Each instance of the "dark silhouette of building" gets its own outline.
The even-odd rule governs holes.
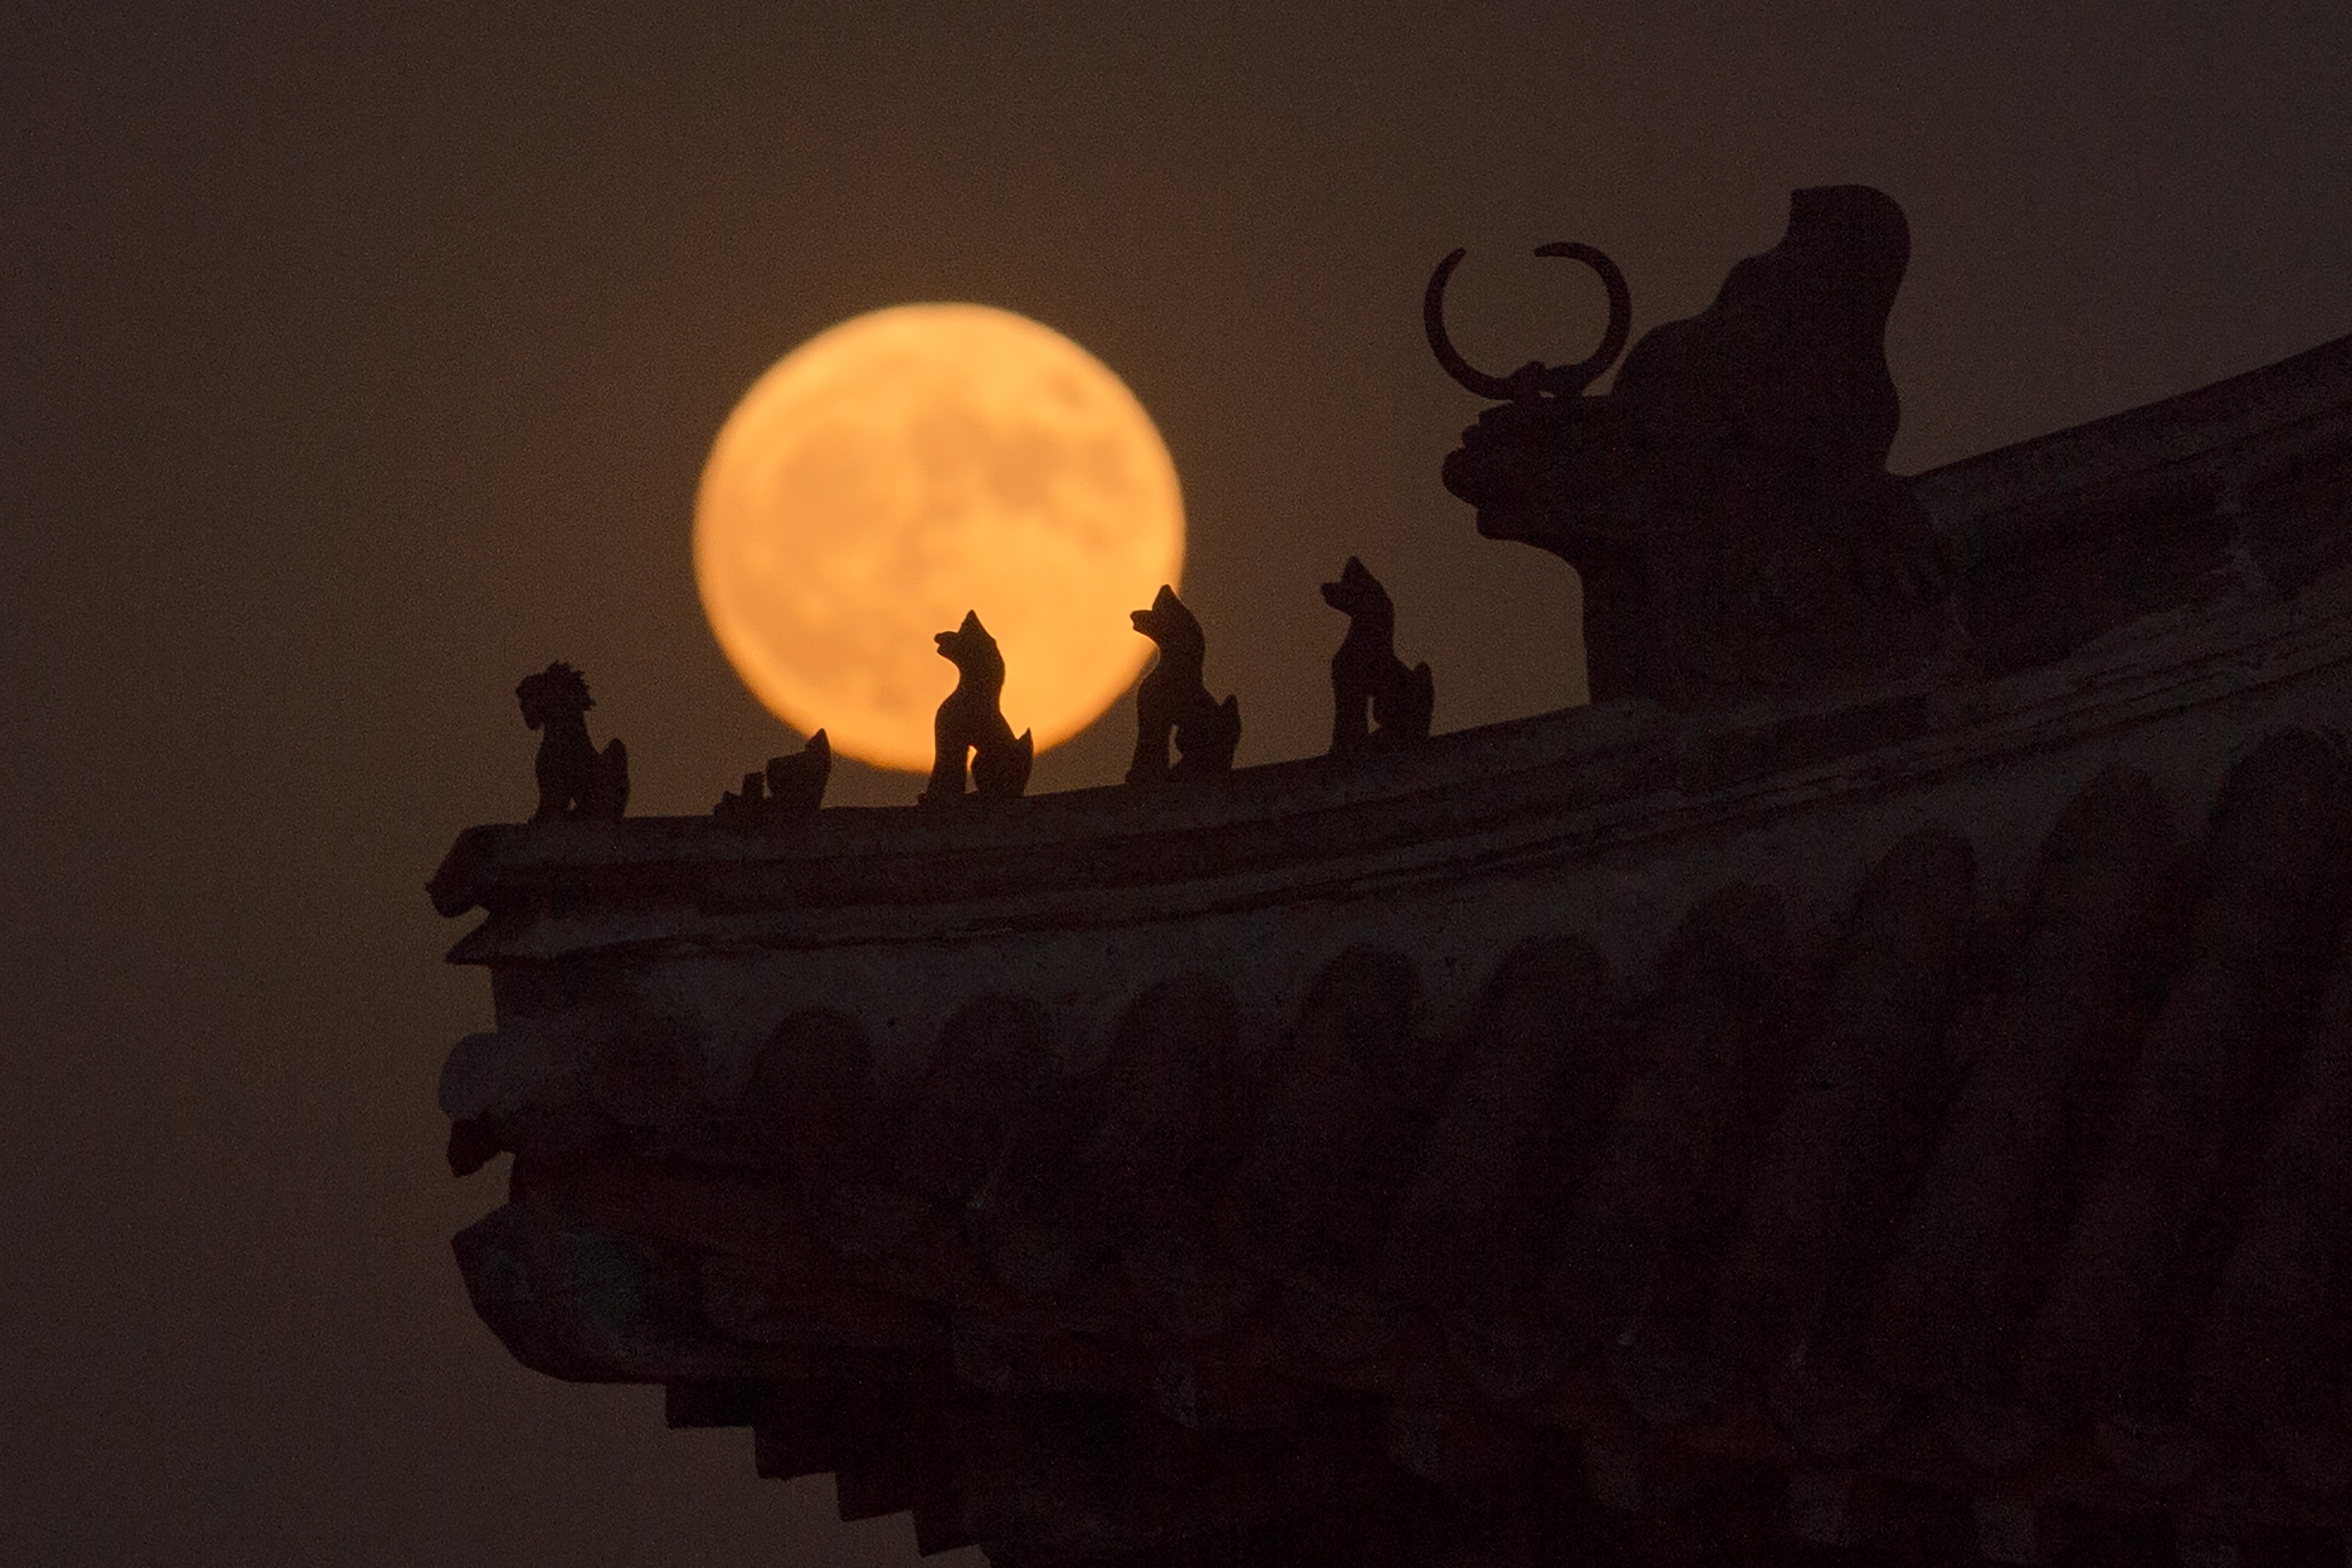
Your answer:
[[[845,1519],[910,1510],[924,1551],[973,1542],[1019,1568],[1235,1563],[2340,1562],[2352,1501],[2347,1353],[2352,1230],[2352,338],[2185,396],[1903,480],[1884,474],[1893,392],[1864,374],[1900,261],[1836,286],[1866,296],[1845,360],[1805,363],[1783,471],[1747,497],[1762,534],[1706,543],[1717,586],[1781,549],[1780,607],[1691,606],[1660,665],[1591,707],[1155,790],[1082,789],[985,812],[829,809],[754,836],[707,819],[630,819],[596,834],[519,823],[462,833],[430,887],[443,915],[487,912],[449,956],[490,969],[498,1025],[452,1051],[440,1088],[459,1168],[512,1153],[509,1198],[455,1243],[477,1310],[522,1363],[558,1377],[664,1384],[673,1425],[747,1427],[761,1475],[833,1474]],[[1530,374],[1447,470],[1458,491],[1536,497],[1494,531],[1550,543],[1596,507],[1647,528],[1730,483],[1691,400],[1751,417],[1753,387],[1706,334],[1788,347],[1820,302],[1806,247],[1890,244],[1887,202],[1802,193],[1780,259],[1742,264],[1709,316],[1645,338],[1602,411]],[[1552,489],[1543,462],[1594,434],[1693,448]],[[1706,661],[1746,637],[1765,675],[1717,681]],[[1845,653],[1782,683],[1779,637]],[[1830,497],[1826,545],[1784,508]]]

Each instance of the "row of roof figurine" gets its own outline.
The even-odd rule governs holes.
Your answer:
[[[1218,778],[1230,772],[1242,727],[1237,697],[1213,698],[1204,682],[1205,636],[1196,618],[1164,583],[1150,608],[1130,612],[1135,630],[1156,643],[1158,659],[1137,689],[1138,738],[1126,782],[1138,786]],[[1331,751],[1339,756],[1427,738],[1433,708],[1433,683],[1426,662],[1408,668],[1393,651],[1394,604],[1360,559],[1349,557],[1338,580],[1320,585],[1325,601],[1349,616],[1349,628],[1332,662],[1334,716]],[[940,653],[956,665],[960,680],[935,715],[935,765],[919,803],[928,807],[1024,795],[1034,759],[1032,732],[1014,735],[999,705],[1006,671],[1002,651],[973,612],[959,627],[935,635]],[[624,813],[628,791],[626,748],[617,737],[599,751],[589,738],[583,715],[594,703],[579,671],[560,661],[520,682],[516,693],[528,727],[544,732],[535,765],[540,798],[533,821],[560,818],[616,820]],[[778,757],[722,796],[712,815],[730,826],[762,829],[789,822],[818,810],[829,778],[832,751],[821,727],[799,754]]]

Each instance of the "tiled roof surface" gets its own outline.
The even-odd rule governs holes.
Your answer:
[[[2214,802],[2176,802],[2128,770],[2100,774],[2049,830],[2027,897],[1983,898],[1965,822],[1920,829],[1883,856],[1837,930],[1797,931],[1770,886],[1726,886],[1689,908],[1654,984],[1630,995],[1576,932],[1500,952],[1473,1024],[1443,1040],[1416,1028],[1419,977],[1398,954],[1358,947],[1313,980],[1281,1050],[1244,1053],[1229,988],[1213,973],[1171,974],[1138,998],[1097,1069],[1061,1071],[1034,1002],[983,996],[950,1019],[912,1092],[884,1095],[857,1022],[823,1010],[786,1018],[732,1104],[696,1113],[683,1046],[620,1026],[590,1074],[592,1105],[460,1121],[451,1148],[462,1167],[513,1148],[512,1201],[457,1240],[476,1305],[524,1362],[559,1375],[667,1382],[675,1422],[751,1424],[762,1474],[835,1472],[845,1517],[912,1508],[926,1549],[982,1541],[999,1563],[1379,1562],[1729,1559],[1840,1549],[2020,1563],[2146,1551],[2338,1552],[2352,1483],[2346,1395],[2347,1197],[2352,1187],[2352,765],[2334,737],[2286,730],[2248,751]]]
[[[500,1027],[458,1045],[442,1082],[460,1174],[513,1150],[509,1202],[457,1239],[474,1304],[522,1362],[556,1376],[666,1384],[674,1424],[750,1426],[762,1475],[833,1473],[845,1518],[911,1510],[925,1551],[974,1542],[1014,1568],[1795,1561],[2345,1563],[2351,1508],[2352,765],[2340,743],[2352,495],[2352,338],[2194,392],[1957,464],[1908,482],[1955,554],[1967,665],[1880,690],[1687,714],[1622,703],[1444,737],[1360,768],[1301,759],[1152,799],[1096,789],[967,814],[835,810],[762,838],[701,819],[480,827],[461,837],[431,887],[441,913],[489,912],[451,957],[491,967]]]

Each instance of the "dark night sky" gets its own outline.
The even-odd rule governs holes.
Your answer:
[[[499,1176],[448,1179],[433,1083],[446,1046],[489,1018],[487,978],[438,962],[462,927],[433,917],[421,887],[457,828],[526,811],[532,745],[510,698],[519,674],[564,655],[595,683],[597,732],[629,739],[642,811],[698,811],[784,739],[734,681],[703,628],[688,567],[690,497],[709,438],[743,388],[785,349],[849,313],[905,299],[971,298],[1025,311],[1071,334],[1125,376],[1160,423],[1186,484],[1192,531],[1187,595],[1210,632],[1212,684],[1243,694],[1245,763],[1316,750],[1339,626],[1312,585],[1358,550],[1397,591],[1402,651],[1436,666],[1441,729],[1541,711],[1580,695],[1572,576],[1549,556],[1477,539],[1436,465],[1477,404],[1442,378],[1419,339],[1418,292],[1433,260],[1465,243],[1456,337],[1490,368],[1584,354],[1602,312],[1591,280],[1525,253],[1558,237],[1601,244],[1632,278],[1637,329],[1702,308],[1731,261],[1774,243],[1791,185],[1866,181],[1906,204],[1915,259],[1889,337],[1906,414],[1895,465],[1913,470],[2199,385],[2352,330],[2352,8],[2334,0],[2265,5],[1781,4],[929,6],[867,4],[703,19],[590,7],[8,6],[0,15],[0,1561],[68,1563],[876,1563],[912,1558],[906,1523],[833,1524],[829,1482],[758,1483],[746,1434],[666,1434],[655,1392],[562,1386],[518,1369],[467,1310],[446,1239],[499,1200]],[[1039,766],[1043,789],[1113,779],[1131,731],[1124,711]],[[843,769],[835,800],[908,800],[918,780]]]

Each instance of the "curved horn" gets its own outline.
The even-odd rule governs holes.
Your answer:
[[[1444,318],[1444,294],[1451,275],[1467,252],[1458,247],[1437,265],[1425,288],[1423,315],[1425,332],[1433,352],[1448,376],[1473,394],[1496,401],[1509,401],[1534,394],[1535,389],[1525,377],[1497,378],[1479,371],[1461,357],[1450,341]]]
[[[1538,247],[1534,254],[1539,256],[1566,256],[1584,263],[1598,274],[1608,294],[1610,318],[1601,343],[1591,358],[1573,365],[1548,368],[1539,372],[1542,390],[1558,397],[1577,396],[1612,365],[1625,346],[1630,329],[1631,312],[1630,291],[1622,272],[1609,256],[1595,247],[1575,242],[1559,242]]]

